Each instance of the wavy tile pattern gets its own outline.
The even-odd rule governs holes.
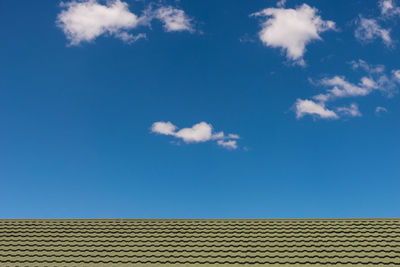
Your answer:
[[[229,220],[158,220],[136,219],[73,219],[69,220],[0,220],[0,266],[142,266],[290,266],[400,266],[400,219],[334,219],[286,220]]]

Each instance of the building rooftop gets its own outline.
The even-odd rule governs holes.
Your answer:
[[[400,266],[400,219],[200,219],[79,219],[57,220],[25,219],[23,220],[0,220],[0,266],[216,266],[325,266],[329,265],[342,266]]]

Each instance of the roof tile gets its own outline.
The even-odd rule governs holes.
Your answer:
[[[0,220],[0,266],[325,266],[329,265],[342,266],[400,266],[400,219],[325,219],[295,220],[237,220],[175,220],[118,219],[60,220]]]

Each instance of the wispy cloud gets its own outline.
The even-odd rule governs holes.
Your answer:
[[[336,119],[340,117],[333,111],[326,108],[324,103],[322,102],[315,102],[312,100],[307,100],[297,99],[296,103],[295,104],[295,109],[297,118],[301,118],[305,116],[306,115],[310,115],[325,119]]]
[[[362,77],[358,83],[349,82],[346,77],[337,75],[329,78],[324,78],[318,82],[314,83],[325,88],[325,92],[314,96],[309,99],[297,99],[297,100],[294,106],[297,118],[301,118],[307,115],[324,119],[336,119],[343,116],[358,117],[362,116],[358,106],[356,103],[352,103],[348,106],[335,107],[327,108],[328,103],[334,102],[339,99],[360,97],[368,95],[375,91],[379,91],[391,98],[398,90],[398,85],[400,82],[400,71],[396,70],[392,71],[390,75],[385,73],[385,67],[382,65],[371,65],[362,60],[349,62],[354,70],[361,70],[367,74]]]
[[[323,102],[331,101],[337,98],[343,98],[359,96],[364,96],[370,93],[373,87],[369,87],[374,82],[365,77],[364,83],[368,83],[368,86],[363,86],[362,84],[358,85],[346,81],[345,77],[339,76],[335,76],[331,78],[325,78],[320,81],[320,84],[327,87],[330,87],[326,93],[317,95],[313,97],[316,100]]]
[[[164,25],[164,29],[168,32],[179,31],[186,31],[193,32],[194,30],[192,23],[192,19],[187,16],[184,11],[179,9],[170,6],[166,7],[162,7],[158,8],[155,12],[155,17],[162,21]]]
[[[349,107],[343,106],[345,107],[339,107],[336,109],[339,114],[342,114],[342,116],[359,117],[363,116],[362,115],[361,112],[360,112],[357,104],[355,103],[353,103],[348,106]]]
[[[394,77],[397,81],[398,82],[400,82],[400,70],[393,70],[392,73]]]
[[[400,7],[392,0],[380,0],[379,2],[379,6],[381,10],[381,14],[382,16],[389,17],[393,16],[400,15]]]
[[[218,140],[217,143],[218,145],[223,147],[227,149],[236,149],[238,148],[237,143],[237,141],[235,140],[230,140],[226,141],[222,140]]]
[[[372,41],[376,39],[382,39],[382,40],[386,46],[391,46],[392,44],[392,39],[390,35],[390,31],[391,30],[382,28],[375,19],[369,19],[362,17],[364,16],[359,16],[359,17],[356,23],[357,23],[357,27],[355,31],[355,37],[362,42],[368,42]]]
[[[170,6],[160,6],[156,9],[149,12],[144,12],[140,17],[129,10],[127,3],[120,0],[109,0],[104,5],[95,0],[86,0],[82,1],[74,0],[73,1],[61,3],[62,11],[58,14],[56,23],[59,28],[62,29],[68,40],[70,45],[77,45],[86,42],[91,42],[102,35],[107,36],[113,36],[127,43],[131,43],[146,37],[145,33],[132,34],[131,31],[140,26],[148,26],[154,18],[163,22],[165,31],[169,32],[178,31],[186,31],[193,32],[192,21],[185,13],[184,11]]]
[[[354,60],[350,62],[349,63],[354,70],[361,69],[368,73],[381,73],[385,71],[385,66],[383,65],[371,65],[364,61],[364,60],[358,59],[360,60]]]
[[[276,8],[268,8],[253,14],[250,16],[264,17],[268,18],[261,24],[262,29],[259,33],[260,40],[267,46],[276,48],[280,48],[284,50],[288,59],[300,65],[305,65],[303,57],[306,50],[306,45],[314,40],[321,40],[320,33],[330,30],[335,30],[335,22],[323,20],[318,14],[318,10],[307,5],[306,3],[294,9]]]
[[[389,73],[386,72],[385,66],[381,65],[373,65],[369,64],[362,60],[357,60],[359,61],[355,61],[349,62],[354,70],[358,70],[359,69],[365,72],[367,76],[362,77],[360,84],[367,88],[369,87],[382,92],[388,96],[391,97],[398,92],[398,87],[400,80],[400,70],[393,70]]]
[[[219,146],[229,149],[238,149],[237,140],[240,139],[240,136],[236,134],[231,134],[225,135],[223,131],[215,132],[211,124],[205,122],[201,122],[194,125],[192,127],[180,129],[170,122],[160,122],[162,121],[153,123],[151,130],[154,133],[165,135],[169,135],[182,140],[186,143],[198,143],[210,141],[215,140]]]
[[[280,8],[284,7],[286,4],[287,0],[280,0],[277,2],[277,6]]]
[[[355,37],[360,41],[364,43],[368,43],[373,41],[380,38],[387,47],[393,47],[394,42],[391,36],[391,29],[392,28],[388,27],[390,21],[396,16],[400,16],[400,8],[397,4],[395,0],[378,0],[378,6],[380,10],[380,14],[374,17],[366,18],[360,14],[356,20]]]
[[[384,107],[379,106],[377,107],[376,107],[375,111],[376,115],[380,115],[382,113],[386,113],[389,111]]]

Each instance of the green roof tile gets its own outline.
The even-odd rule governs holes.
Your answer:
[[[400,266],[400,219],[296,219],[267,220],[259,219],[187,220],[97,219],[43,220],[33,219],[31,220],[0,220],[0,266],[183,266],[348,266]]]

